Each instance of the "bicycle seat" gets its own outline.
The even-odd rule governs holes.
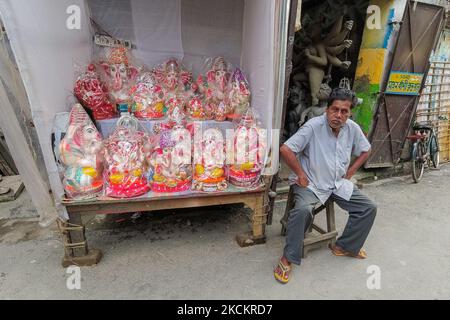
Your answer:
[[[424,130],[431,131],[432,129],[432,127],[428,125],[421,124],[417,124],[413,126],[413,130]]]

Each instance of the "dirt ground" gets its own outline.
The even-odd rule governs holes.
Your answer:
[[[420,184],[414,184],[409,176],[386,179],[364,184],[362,191],[378,204],[378,215],[365,246],[370,258],[363,260],[333,256],[326,247],[311,251],[300,267],[294,269],[291,282],[283,286],[274,281],[272,270],[281,254],[284,244],[279,221],[284,212],[285,200],[281,198],[276,202],[273,224],[267,227],[267,243],[241,249],[235,241],[235,235],[249,230],[248,218],[249,210],[241,206],[214,207],[147,213],[86,217],[89,247],[102,249],[104,256],[99,265],[81,268],[81,288],[71,290],[66,286],[69,275],[61,265],[63,250],[57,227],[40,228],[31,211],[22,219],[0,219],[0,299],[264,299],[450,299],[450,254],[448,248],[450,241],[450,165],[445,165],[439,170],[427,171]],[[379,271],[379,288],[368,288],[367,284],[374,268]],[[347,214],[338,208],[336,215],[338,232],[342,231],[347,218]],[[323,223],[323,216],[317,219]]]

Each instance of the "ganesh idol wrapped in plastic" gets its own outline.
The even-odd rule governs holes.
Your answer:
[[[265,155],[267,148],[267,139],[265,130],[258,126],[252,107],[250,107],[242,117],[237,122],[234,132],[232,144],[232,161],[227,167],[228,182],[235,186],[245,188],[254,188],[259,185],[261,173],[264,166]]]
[[[143,72],[138,78],[135,85],[130,90],[130,94],[132,105],[132,110],[134,111],[134,115],[138,118],[151,119],[160,119],[165,117],[167,108],[164,105],[164,92],[161,86],[156,81],[152,72]]]
[[[227,97],[228,85],[230,78],[230,65],[222,56],[218,56],[207,61],[207,70],[205,75],[199,75],[196,82],[198,91],[203,97],[203,101],[205,108],[213,109],[212,115],[215,120],[219,121],[223,121],[227,112],[226,99]]]
[[[248,82],[245,76],[242,71],[238,68],[236,68],[232,75],[231,80],[229,84],[229,88],[227,98],[227,103],[229,110],[228,108],[227,112],[231,118],[237,118],[245,114],[249,107],[250,103],[251,94]]]
[[[167,104],[169,100],[175,97],[181,99],[186,103],[191,99],[196,89],[193,79],[192,73],[185,68],[180,61],[174,58],[171,58],[161,64],[154,67],[152,72],[157,83],[163,90],[165,103]]]
[[[106,59],[100,62],[103,69],[103,77],[108,89],[109,94],[112,102],[116,104],[122,104],[124,103],[131,104],[130,89],[134,84],[140,71],[140,68],[132,64],[132,58],[127,48],[123,47],[117,47],[113,48],[108,48],[106,55]]]
[[[182,124],[177,124],[171,128],[163,127],[157,135],[157,142],[149,158],[151,177],[150,184],[153,192],[181,192],[189,189],[192,181],[192,170],[191,157],[192,151],[191,138],[191,134]]]
[[[150,189],[147,178],[148,169],[146,155],[149,141],[146,133],[134,116],[125,114],[119,119],[113,132],[109,138],[105,140],[104,156],[105,164],[104,178],[105,184],[105,195],[117,198],[129,198],[139,196],[147,193]]]
[[[76,200],[92,198],[101,193],[103,187],[102,174],[102,159],[101,155],[102,143],[102,139],[100,134],[83,108],[80,104],[75,104],[72,108],[69,117],[69,125],[65,136],[59,146],[59,153],[60,161],[65,165],[63,184],[67,198]]]
[[[95,120],[109,119],[117,116],[116,108],[109,99],[107,89],[105,85],[101,80],[96,67],[94,64],[90,64],[85,71],[81,72],[76,81],[74,87],[74,94],[78,100],[85,108],[90,110]]]
[[[203,191],[208,192],[221,191],[225,190],[228,186],[226,179],[225,168],[225,146],[222,132],[217,128],[210,128],[202,132],[196,130],[196,134],[194,136],[194,173],[192,189],[196,191]]]

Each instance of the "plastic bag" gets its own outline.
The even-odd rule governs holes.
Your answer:
[[[74,88],[74,94],[78,100],[83,106],[91,111],[94,119],[99,120],[112,118],[117,116],[116,109],[109,99],[106,86],[102,82],[94,64],[91,64],[77,77]]]
[[[162,88],[164,95],[164,100],[167,108],[168,100],[176,98],[181,99],[185,105],[193,96],[196,90],[196,86],[193,82],[193,78],[192,73],[183,66],[180,61],[174,58],[171,58],[161,64],[154,67],[153,72],[157,84]]]
[[[233,151],[233,162],[227,166],[227,175],[230,183],[238,187],[251,188],[258,186],[260,179],[262,169],[264,165],[264,158],[266,150],[266,146],[264,132],[257,124],[252,108],[249,108],[245,114],[239,119],[235,128],[232,147]]]
[[[59,150],[60,161],[65,165],[63,184],[67,197],[73,199],[85,199],[95,197],[101,192],[103,187],[102,174],[102,159],[101,155],[102,143],[102,139],[100,134],[86,112],[80,104],[75,104],[72,108],[69,117],[69,125],[65,136],[60,143]]]
[[[227,93],[231,74],[230,72],[231,68],[230,64],[221,56],[218,56],[207,61],[207,72],[203,75],[199,75],[197,79],[196,86],[198,88],[198,92],[202,95],[203,103],[209,109],[212,111],[212,119],[219,121],[224,121],[228,112],[226,104]]]
[[[192,169],[191,158],[192,146],[191,142],[192,138],[191,134],[183,125],[176,125],[171,128],[162,128],[157,137],[156,145],[153,149],[153,151],[149,158],[149,162],[151,167],[151,173],[152,175],[150,184],[153,192],[179,192],[189,190],[192,179]]]
[[[131,115],[123,115],[118,121],[116,127],[111,135],[105,142],[104,156],[105,162],[105,170],[104,174],[105,188],[105,196],[121,198],[129,198],[139,196],[147,193],[150,189],[147,178],[148,172],[148,167],[146,157],[148,150],[148,136],[135,117]]]
[[[134,111],[134,115],[138,118],[155,119],[160,119],[165,117],[167,109],[164,105],[164,93],[161,86],[157,83],[152,72],[145,72],[139,76],[135,85],[130,89],[130,93],[132,104],[132,110]]]
[[[230,116],[228,117],[236,119],[244,115],[247,111],[250,105],[251,94],[248,82],[245,76],[239,68],[236,68],[232,75],[228,90],[227,97],[227,107],[228,105],[227,114]]]
[[[133,65],[133,60],[127,48],[123,47],[116,47],[114,48],[107,48],[106,58],[101,61],[100,64],[103,70],[102,77],[107,86],[108,91],[111,101],[115,104],[121,104],[126,103],[131,105],[130,89],[135,83],[141,68]]]
[[[221,131],[217,128],[209,128],[202,133],[200,132],[201,137],[195,137],[194,142],[194,169],[192,189],[196,191],[203,191],[208,192],[221,191],[225,190],[228,186],[226,179],[225,168],[225,148],[224,139]]]

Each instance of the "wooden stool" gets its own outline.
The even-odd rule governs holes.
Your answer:
[[[305,234],[305,238],[303,244],[303,253],[302,257],[306,258],[308,251],[322,246],[325,244],[330,244],[334,245],[338,234],[335,224],[335,218],[334,203],[330,198],[324,205],[316,206],[313,210],[313,217],[309,227]],[[295,199],[292,186],[289,190],[285,213],[280,222],[282,223],[281,235],[285,237],[287,229],[287,224],[291,209],[295,206]],[[327,226],[327,231],[326,231],[314,223],[315,216],[325,209],[326,214]],[[313,229],[317,231],[320,234],[314,234]]]

